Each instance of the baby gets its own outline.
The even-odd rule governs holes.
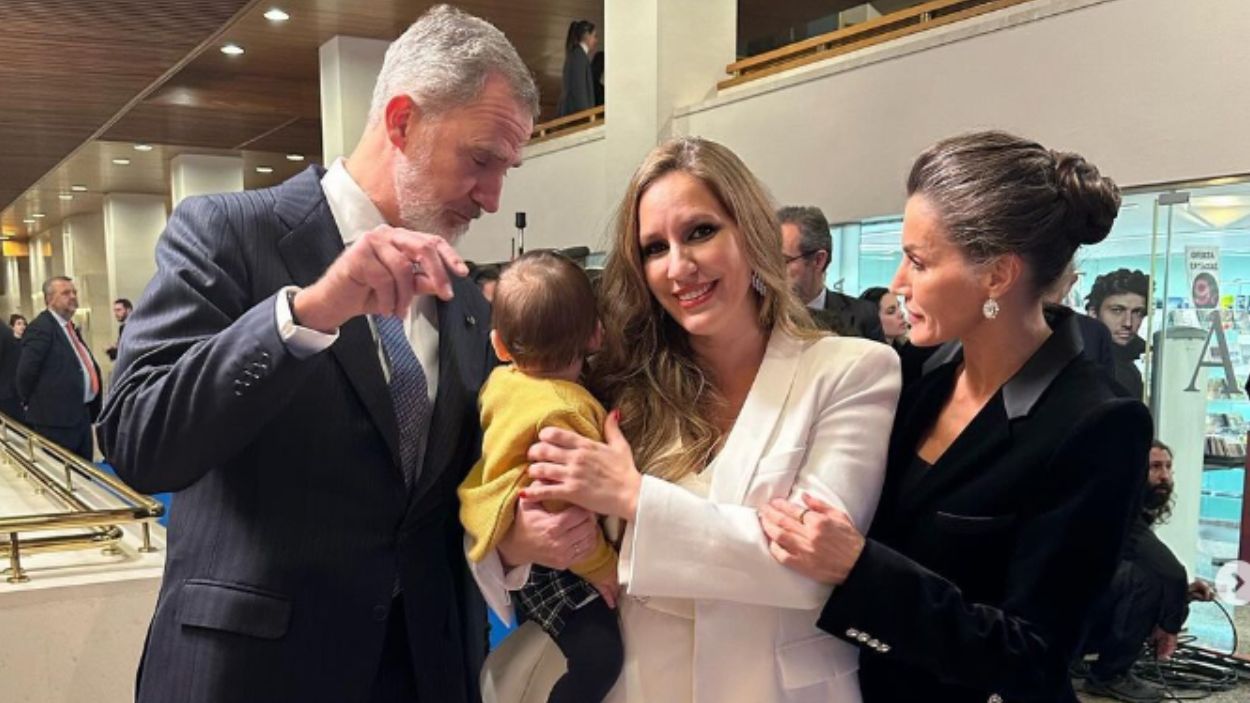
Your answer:
[[[531,252],[510,263],[500,276],[493,301],[491,342],[499,359],[510,364],[495,369],[482,388],[479,400],[483,435],[482,455],[459,488],[461,520],[472,542],[468,557],[477,562],[497,546],[515,519],[518,494],[529,484],[527,451],[544,427],[557,426],[601,442],[606,410],[579,382],[585,357],[599,348],[602,338],[594,294],[586,273],[569,259],[551,252]],[[613,686],[621,668],[623,652],[618,624],[608,600],[614,601],[618,590],[615,552],[599,530],[594,547],[567,572],[535,566],[525,587],[516,595],[521,615],[535,622],[553,638],[567,659],[567,673],[556,683],[548,699],[551,703],[601,701]],[[564,505],[547,505],[548,510],[560,510]]]

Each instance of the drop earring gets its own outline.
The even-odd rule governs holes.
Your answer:
[[[994,298],[989,298],[983,305],[982,310],[983,314],[986,319],[995,319],[998,315],[1000,311],[999,303]]]

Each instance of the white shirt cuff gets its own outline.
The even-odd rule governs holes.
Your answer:
[[[519,590],[528,582],[531,569],[531,564],[524,564],[513,568],[505,573],[502,562],[496,550],[490,550],[480,562],[467,561],[471,572],[488,606],[502,621],[509,624],[513,622],[513,609],[509,592]],[[471,537],[465,535],[466,555],[471,543]]]
[[[330,347],[338,339],[339,333],[337,329],[332,335],[294,324],[292,309],[288,302],[288,292],[300,288],[293,286],[288,286],[279,290],[276,296],[276,319],[279,336],[289,352],[298,359],[308,358]]]

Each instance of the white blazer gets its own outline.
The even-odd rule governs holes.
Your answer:
[[[707,499],[663,480],[644,476],[636,519],[627,530],[621,556],[620,574],[630,596],[686,598],[695,600],[694,703],[756,702],[859,701],[858,649],[816,629],[816,619],[833,588],[808,579],[772,559],[756,510],[778,496],[800,503],[805,492],[845,510],[859,529],[866,532],[880,498],[890,433],[901,384],[898,356],[888,345],[862,339],[830,337],[804,342],[778,332],[772,335],[753,386],[716,462]]]

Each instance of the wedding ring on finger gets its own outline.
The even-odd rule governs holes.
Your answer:
[[[808,508],[804,508],[799,515],[798,520],[801,524],[805,524],[804,520],[806,515],[812,509]]]
[[[424,273],[421,263],[416,261],[412,261],[410,265],[411,265],[411,271],[414,276],[418,276]]]

